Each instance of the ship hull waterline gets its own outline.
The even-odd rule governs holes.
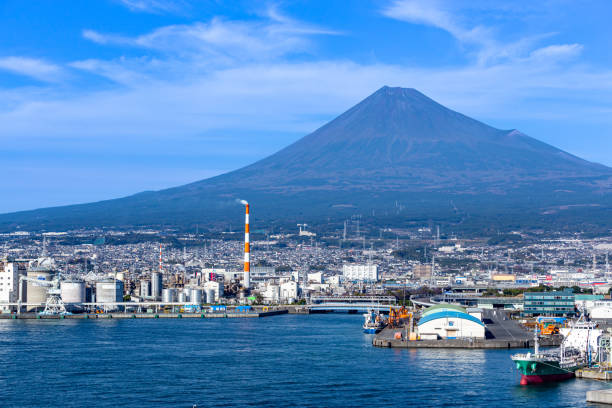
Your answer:
[[[547,375],[527,375],[521,374],[521,378],[520,383],[522,385],[531,385],[563,381],[574,377],[576,375],[572,371],[572,373],[549,374]]]

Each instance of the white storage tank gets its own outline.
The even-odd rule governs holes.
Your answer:
[[[211,304],[215,303],[215,293],[214,289],[210,288],[208,288],[205,290],[206,296],[206,303]]]
[[[63,302],[67,304],[74,303],[81,303],[85,302],[85,282],[80,280],[68,280],[60,282],[60,288],[61,298]]]
[[[180,292],[178,295],[178,303],[185,303],[187,300],[187,298],[184,292]]]
[[[116,280],[104,280],[96,282],[96,302],[101,303],[114,303],[123,301],[123,282]]]
[[[151,285],[150,281],[145,280],[141,280],[140,283],[140,297],[145,298],[150,297],[151,295]]]
[[[162,278],[162,274],[158,272],[153,272],[151,275],[151,296],[157,299],[162,297],[162,293],[163,283]]]
[[[165,303],[171,303],[175,302],[176,298],[176,289],[172,288],[166,288],[162,290],[162,302]]]
[[[197,288],[192,288],[190,294],[190,303],[198,305],[202,304],[202,290]]]
[[[26,299],[27,303],[31,303],[42,304],[46,303],[48,292],[49,287],[43,286],[39,286],[31,282],[27,282]],[[27,278],[33,278],[39,280],[49,281],[52,280],[52,275],[51,271],[47,270],[39,269],[31,269],[27,271]],[[28,306],[26,311],[31,311],[41,307],[35,306]]]

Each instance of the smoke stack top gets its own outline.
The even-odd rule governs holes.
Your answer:
[[[244,205],[248,205],[249,203],[245,200],[239,200],[240,204]]]

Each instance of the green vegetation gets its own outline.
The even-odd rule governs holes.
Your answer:
[[[428,261],[425,254],[425,246],[410,246],[412,247],[407,247],[393,251],[392,254],[393,256],[401,259],[414,260],[418,261],[422,263],[426,263]]]
[[[489,239],[487,243],[489,245],[512,245],[523,242],[523,238],[518,234],[500,234]]]

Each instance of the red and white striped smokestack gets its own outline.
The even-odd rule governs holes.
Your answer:
[[[250,239],[249,216],[249,203],[245,200],[240,200],[241,204],[245,205],[245,222],[244,257],[244,274],[243,283],[245,288],[249,288],[250,284]]]
[[[250,240],[249,217],[249,204],[246,200],[241,200],[241,204],[245,205],[245,236],[244,243],[245,241],[244,254],[244,272],[250,272]]]

